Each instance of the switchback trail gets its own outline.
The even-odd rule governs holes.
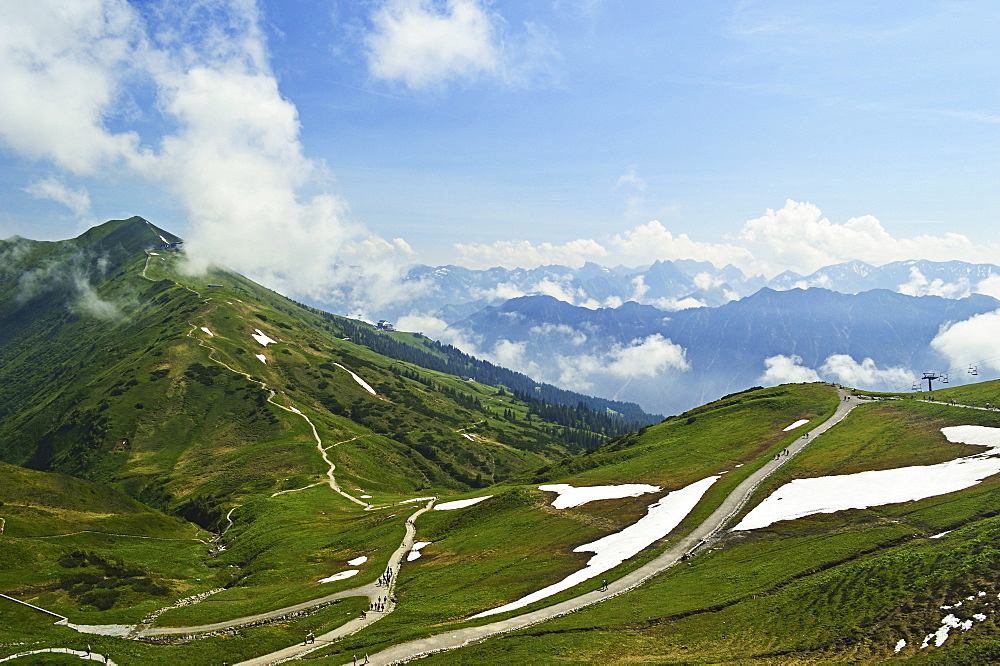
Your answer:
[[[331,631],[316,637],[314,642],[299,644],[265,655],[241,662],[236,666],[261,666],[278,663],[295,658],[324,647],[331,643],[356,632],[376,622],[395,609],[396,605],[392,600],[397,575],[403,559],[412,548],[415,537],[415,520],[423,513],[431,509],[435,500],[430,500],[425,506],[413,514],[406,522],[406,534],[400,546],[390,558],[387,568],[387,573],[391,571],[388,586],[382,587],[372,584],[331,595],[332,598],[351,596],[367,596],[370,601],[375,601],[381,596],[389,599],[384,611],[380,612],[369,611],[366,617],[356,618]]]
[[[552,619],[633,590],[661,572],[673,566],[700,546],[716,537],[730,520],[740,511],[763,481],[776,472],[809,443],[844,419],[852,409],[861,403],[844,389],[838,389],[840,404],[832,416],[801,437],[788,447],[789,454],[776,457],[767,462],[738,485],[705,521],[653,560],[619,579],[608,583],[607,591],[592,591],[548,607],[476,627],[450,630],[437,635],[396,645],[368,657],[372,666],[401,663],[430,654],[454,649],[478,642],[495,635],[517,630]]]

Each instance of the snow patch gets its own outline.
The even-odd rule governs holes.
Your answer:
[[[1000,472],[1000,429],[981,426],[956,426],[943,428],[942,432],[949,441],[991,447],[986,452],[934,465],[904,467],[886,470],[869,471],[851,474],[794,480],[778,489],[745,516],[733,530],[747,530],[766,527],[778,521],[794,519],[817,513],[829,513],[849,509],[864,509],[869,507],[917,500],[958,491],[975,485],[984,479]]]
[[[899,639],[894,648],[894,652],[898,654],[901,650],[905,648],[907,643],[905,639]]]
[[[475,439],[473,435],[466,433],[462,433],[462,436],[470,441],[475,441]]]
[[[417,497],[419,498],[414,498],[406,500],[399,502],[399,504],[404,504],[422,501],[435,499],[435,497]]]
[[[939,539],[945,536],[950,533],[951,533],[951,530],[949,530],[929,537],[927,538],[934,539]]]
[[[272,343],[276,343],[277,341],[271,338],[264,333],[259,329],[254,329],[255,333],[251,334],[251,337],[255,339],[257,342],[266,347],[267,345]]]
[[[484,611],[471,617],[478,618],[517,609],[553,595],[612,569],[663,537],[676,527],[701,499],[703,495],[720,476],[711,476],[668,494],[648,507],[647,514],[636,522],[620,531],[575,548],[574,552],[595,552],[585,568],[571,574],[559,582],[531,593],[519,599],[499,607]]]
[[[551,506],[556,509],[572,508],[593,501],[631,497],[637,497],[644,494],[660,491],[662,487],[645,484],[629,484],[577,487],[567,484],[550,484],[537,486],[540,490],[558,493]]]
[[[201,330],[211,337],[214,337],[214,333],[207,327],[202,326],[204,327],[201,327]]]
[[[798,420],[784,428],[783,427],[783,432],[789,431],[804,425],[809,422],[809,419],[802,419]]]
[[[368,560],[368,556],[360,556],[355,558],[348,561],[347,564],[351,566],[358,566],[364,563]]]
[[[351,570],[346,570],[322,579],[317,582],[321,583],[326,583],[349,578],[359,573],[359,570],[355,569],[349,569]]]
[[[364,494],[359,496],[361,497],[359,498],[366,499],[372,498],[372,495],[368,494]]]
[[[407,556],[407,561],[414,561],[420,557],[420,552],[418,552],[432,542],[428,542],[418,541],[413,544],[410,551]]]
[[[255,357],[259,359],[261,362],[266,364],[267,362],[265,355],[261,354],[255,354]]]
[[[338,363],[334,363],[334,365],[344,370],[350,374],[358,384],[372,395],[377,395],[376,391],[366,382],[360,377],[357,374]]]
[[[477,497],[461,500],[457,500],[440,504],[435,506],[435,510],[451,510],[463,508],[476,504],[492,497],[494,495],[487,495],[485,496]]]

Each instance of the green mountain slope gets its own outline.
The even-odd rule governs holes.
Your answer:
[[[520,386],[518,380],[418,336],[384,332],[296,304],[228,270],[193,277],[182,271],[183,254],[162,250],[174,237],[135,217],[105,225],[67,243],[5,241],[0,250],[0,457],[13,465],[0,465],[0,592],[112,634],[81,633],[15,601],[0,598],[0,657],[31,647],[93,647],[121,664],[230,663],[300,645],[308,631],[321,638],[307,658],[334,665],[416,639],[439,638],[569,601],[657,564],[662,553],[683,545],[689,556],[626,592],[559,617],[424,659],[446,663],[628,662],[651,663],[878,663],[893,658],[946,663],[988,663],[997,659],[998,477],[955,492],[915,501],[808,516],[753,530],[720,530],[699,544],[685,542],[755,474],[775,468],[724,525],[730,527],[776,488],[797,479],[944,462],[982,449],[945,440],[940,428],[962,424],[1000,428],[1000,412],[959,406],[1000,404],[1000,382],[990,382],[937,392],[955,405],[906,399],[862,402],[845,417],[835,386],[809,384],[750,389],[653,424],[634,421],[629,408]],[[477,619],[471,617],[555,584],[587,566],[593,552],[575,550],[635,526],[659,500],[707,479],[715,479],[678,523],[619,565],[517,610]],[[555,509],[547,483],[580,486],[651,484],[643,494]],[[440,500],[489,498],[463,508],[425,511],[429,496]],[[779,455],[819,426],[837,422],[793,457]],[[391,613],[373,613],[362,627],[359,613],[390,594],[397,602]],[[962,624],[935,646],[949,612]],[[418,558],[400,560],[413,540],[425,542]],[[393,562],[393,588],[374,586]],[[473,380],[505,376],[499,387]]]
[[[54,544],[13,561],[1,590],[86,623],[136,622],[156,606],[188,594],[226,588],[196,609],[211,621],[319,597],[331,588],[315,584],[351,552],[373,552],[366,579],[373,580],[398,542],[404,515],[357,512],[362,507],[486,486],[560,459],[626,429],[625,419],[591,410],[585,396],[576,396],[579,407],[562,407],[559,421],[546,419],[541,398],[517,399],[508,389],[483,384],[386,356],[358,343],[363,325],[303,307],[236,274],[221,269],[193,278],[181,271],[182,254],[163,249],[177,238],[138,217],[104,224],[71,241],[50,244],[11,238],[0,246],[0,459],[34,469],[73,475],[119,498],[123,493],[144,503],[147,519],[112,510],[87,523],[57,495],[36,500],[33,510],[49,515],[49,526],[36,535]],[[162,556],[153,541],[169,539],[184,565],[153,578],[160,598],[143,600],[128,594],[111,603],[62,590],[63,562],[81,561],[94,577],[108,561],[145,569]],[[424,339],[395,333],[391,340],[433,351],[448,363],[465,363],[456,350],[437,350]],[[137,520],[155,533],[138,548],[131,530]],[[225,533],[225,549],[216,548],[195,525]],[[161,510],[174,515],[186,536],[168,535]],[[0,517],[22,527],[24,521],[0,507]],[[335,469],[341,491],[333,492],[327,475]]]

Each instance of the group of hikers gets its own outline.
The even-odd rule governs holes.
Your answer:
[[[380,612],[384,611],[386,606],[388,602],[388,597],[384,597],[380,596],[376,601],[370,602],[370,606],[369,611],[373,611]]]
[[[376,583],[377,586],[382,586],[387,587],[390,585],[393,573],[392,567],[388,567],[386,572],[381,576],[379,578]]]

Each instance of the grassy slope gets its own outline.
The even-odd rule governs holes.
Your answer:
[[[531,479],[585,485],[632,482],[654,483],[665,489],[660,493],[633,498],[596,502],[565,510],[553,510],[549,505],[551,495],[537,490],[534,484],[491,488],[498,496],[469,508],[453,512],[433,512],[422,517],[419,538],[434,542],[421,551],[421,558],[401,570],[399,599],[403,602],[398,610],[363,635],[348,638],[338,644],[337,653],[343,657],[356,650],[373,651],[378,647],[440,631],[483,609],[495,607],[557,581],[585,565],[591,554],[571,552],[574,547],[620,530],[646,514],[647,507],[665,493],[712,474],[725,473],[720,480],[692,515],[705,516],[743,478],[796,435],[781,430],[799,418],[821,419],[833,412],[839,402],[832,387],[821,385],[796,385],[751,391],[711,403],[691,414],[673,418],[541,471]],[[687,520],[663,541],[605,576],[613,580],[661,553],[663,545],[695,526],[695,520]],[[575,588],[527,608],[543,607],[579,593]],[[474,621],[479,625],[496,618]],[[590,590],[592,582],[579,586]]]
[[[363,514],[323,485],[271,498],[275,492],[302,488],[325,480],[325,467],[305,418],[270,403],[261,382],[277,391],[273,401],[300,409],[312,419],[346,490],[373,495],[372,503],[392,502],[418,494],[445,494],[488,484],[563,458],[573,448],[560,441],[556,426],[527,418],[527,408],[504,391],[388,359],[341,338],[331,322],[233,273],[218,271],[195,279],[176,271],[176,254],[150,257],[135,249],[157,245],[154,230],[134,220],[110,223],[66,244],[24,242],[19,247],[21,266],[48,265],[33,296],[14,272],[0,274],[7,323],[18,320],[2,350],[0,433],[8,433],[0,452],[6,460],[74,474],[108,486],[217,530],[225,526],[223,516],[233,510],[224,553],[209,558],[207,545],[191,538],[198,528],[138,505],[89,517],[101,533],[52,538],[8,549],[2,588],[86,623],[133,622],[175,598],[225,585],[230,588],[201,603],[168,611],[157,622],[168,625],[215,621],[287,605],[374,580],[403,534],[403,522],[412,508]],[[124,598],[108,612],[79,604],[54,588],[65,571],[58,559],[80,549],[148,569],[172,590],[169,599]],[[64,525],[83,524],[81,510],[50,498],[30,508]],[[182,527],[188,542],[112,537],[106,532],[128,533],[140,525],[159,536],[170,534],[163,519]],[[361,553],[371,557],[355,579],[321,585],[315,581],[344,568],[345,561]],[[336,363],[363,376],[380,395],[373,397]],[[279,342],[264,348],[250,337],[257,327]],[[6,515],[19,530],[26,508],[12,505]],[[76,271],[90,287],[51,276]],[[112,304],[97,317],[82,302],[89,293],[90,305]],[[24,610],[24,630],[31,634],[32,613]],[[68,497],[87,493],[74,486]],[[125,497],[103,486],[109,497]]]
[[[430,663],[528,663],[543,653],[558,661],[665,663],[716,662],[758,663],[879,662],[892,655],[894,643],[902,637],[909,645],[899,656],[935,663],[984,663],[995,660],[998,653],[993,607],[999,604],[995,570],[1000,561],[1000,521],[995,501],[1000,483],[995,476],[967,490],[921,501],[803,518],[749,533],[736,533],[713,550],[661,575],[640,590],[553,621],[468,648],[423,660]],[[812,476],[935,462],[973,453],[973,447],[948,443],[939,432],[946,425],[977,424],[1000,428],[1000,414],[903,401],[862,407],[792,462],[785,476]],[[938,608],[986,591],[989,596],[965,602],[962,620],[979,610],[988,618],[967,632],[954,629],[944,647],[919,651],[923,637],[936,631],[947,612]],[[1000,403],[1000,382],[961,388],[968,398]],[[926,538],[949,529],[955,530],[941,539]]]

